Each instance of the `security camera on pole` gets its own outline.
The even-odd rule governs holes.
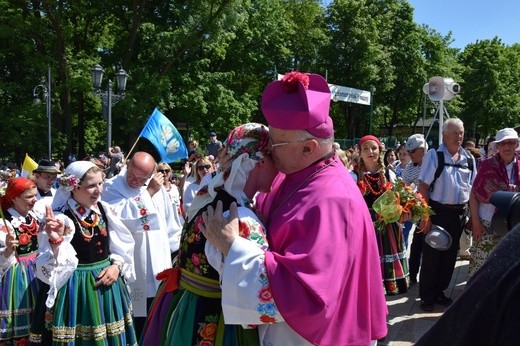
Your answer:
[[[430,100],[435,101],[439,101],[439,146],[442,142],[442,130],[445,108],[444,110],[443,100],[451,100],[454,96],[460,92],[460,85],[454,82],[453,78],[445,78],[437,76],[430,78],[428,83],[424,84],[423,89],[424,93],[429,96]]]

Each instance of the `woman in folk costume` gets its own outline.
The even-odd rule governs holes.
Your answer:
[[[377,232],[378,246],[384,285],[386,294],[391,295],[401,294],[407,292],[408,286],[408,278],[409,274],[401,223],[394,222],[385,226],[384,230]],[[385,167],[381,155],[382,145],[378,138],[372,135],[368,135],[361,138],[359,142],[360,154],[360,161],[358,169],[358,185],[375,221],[377,216],[372,208],[373,204],[381,194],[387,190],[395,181],[396,177],[394,172]]]
[[[16,178],[9,181],[1,201],[3,216],[0,225],[0,345],[20,345],[28,342],[33,311],[39,288],[39,284],[34,272],[34,265],[38,250],[38,235],[40,228],[40,222],[33,210],[36,201],[37,189],[34,182],[25,178]]]
[[[177,267],[160,274],[165,282],[159,291],[149,314],[142,341],[142,345],[258,345],[258,335],[256,329],[245,329],[238,325],[226,325],[222,313],[218,268],[222,265],[218,261],[210,264],[205,251],[206,240],[201,232],[202,214],[209,205],[215,207],[218,201],[222,202],[223,210],[228,210],[231,203],[236,201],[238,205],[241,234],[244,238],[254,242],[261,248],[267,247],[264,227],[251,209],[254,196],[258,192],[268,192],[277,171],[268,153],[269,132],[265,125],[250,123],[235,128],[229,135],[219,158],[223,168],[209,183],[198,192],[188,212],[188,217],[183,230]],[[212,250],[214,255],[217,250],[211,247],[208,251]]]
[[[100,201],[103,184],[104,172],[91,161],[75,161],[66,168],[52,205],[56,214],[47,206],[45,232],[41,233],[39,255],[36,262],[37,277],[49,286],[41,289],[35,309],[35,316],[31,330],[31,340],[32,344],[53,345],[137,345],[132,319],[131,301],[125,280],[135,280],[133,257],[134,241],[129,231],[113,213],[107,204]]]

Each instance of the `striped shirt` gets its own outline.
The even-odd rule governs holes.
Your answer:
[[[475,160],[473,160],[473,172],[468,168],[457,167],[445,165],[440,177],[435,181],[434,190],[430,192],[429,198],[442,204],[463,204],[468,202],[471,189],[476,173]],[[437,158],[437,154],[435,149],[430,149],[425,155],[423,159],[420,174],[418,179],[429,185],[432,183],[438,165]],[[468,153],[459,146],[459,152],[460,158],[458,162],[454,162],[451,155],[447,150],[446,146],[442,143],[438,150],[443,151],[445,163],[452,164],[456,164],[467,167],[468,165]]]
[[[419,176],[421,168],[421,165],[418,164],[414,165],[411,161],[405,168],[403,172],[402,173],[402,180],[403,180],[405,184],[409,185],[413,183],[415,186],[415,190],[417,190],[419,183]]]

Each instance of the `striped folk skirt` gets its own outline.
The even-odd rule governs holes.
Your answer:
[[[48,286],[40,291],[35,310],[35,320],[31,329],[31,344],[50,345],[125,345],[138,345],[133,325],[131,301],[128,289],[124,281],[121,277],[110,286],[102,286],[96,287],[96,278],[103,269],[110,265],[109,259],[91,264],[80,264],[68,281],[59,291],[53,307],[49,309],[44,305],[47,298]]]
[[[140,345],[147,346],[203,345],[222,346],[254,346],[259,344],[259,339],[257,329],[245,329],[238,325],[225,325],[221,304],[221,293],[218,281],[183,270],[180,279],[180,286],[172,291],[168,284],[167,278],[163,278],[167,281],[161,285],[148,316],[147,324]]]
[[[381,268],[383,276],[383,281],[386,295],[394,295],[406,293],[408,289],[409,271],[405,245],[401,226],[397,223],[393,223],[386,225],[385,230],[377,233],[377,240],[378,244]]]
[[[0,345],[12,345],[27,342],[29,338],[32,315],[39,289],[39,280],[35,279],[34,268],[34,262],[36,257],[36,253],[18,257],[19,262],[9,268],[0,279]]]

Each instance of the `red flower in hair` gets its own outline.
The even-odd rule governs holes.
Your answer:
[[[306,74],[297,71],[293,71],[288,73],[283,76],[282,80],[282,85],[285,92],[290,93],[297,92],[298,88],[298,83],[301,83],[307,91],[309,84],[309,76]]]

